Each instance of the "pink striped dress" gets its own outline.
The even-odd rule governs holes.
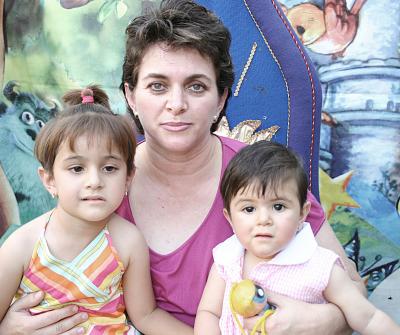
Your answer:
[[[40,238],[36,243],[28,269],[24,273],[16,298],[17,299],[26,294],[40,290],[45,292],[45,297],[40,305],[30,310],[31,314],[37,314],[47,311],[57,309],[69,304],[77,305],[80,311],[88,313],[89,319],[81,325],[86,329],[86,334],[96,335],[101,334],[133,334],[133,327],[128,326],[125,314],[125,307],[122,288],[122,279],[124,268],[112,243],[108,229],[105,227],[84,249],[73,261],[65,261],[58,259],[51,254],[44,235],[45,228]]]
[[[326,303],[323,292],[328,283],[333,265],[337,263],[342,266],[339,257],[332,251],[318,246],[309,224],[305,224],[303,228],[289,244],[289,245],[271,260],[258,264],[251,272],[248,278],[260,286],[270,291],[288,296],[295,299],[315,304]],[[229,307],[229,299],[231,288],[233,283],[239,282],[243,279],[242,274],[244,254],[244,250],[238,239],[234,235],[213,248],[214,262],[219,273],[226,283],[222,312],[219,325],[222,335],[242,335],[235,322]],[[238,315],[239,319],[243,326],[243,318]]]

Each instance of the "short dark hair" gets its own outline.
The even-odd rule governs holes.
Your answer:
[[[134,171],[134,157],[136,149],[136,139],[132,128],[128,121],[124,116],[115,114],[109,109],[108,97],[105,92],[95,85],[81,90],[78,89],[67,92],[63,97],[64,102],[67,103],[67,107],[53,118],[41,129],[35,142],[35,155],[45,170],[52,176],[53,170],[54,162],[61,145],[67,143],[72,151],[76,141],[80,136],[87,135],[89,143],[94,140],[101,139],[105,140],[110,151],[114,145],[126,162],[128,176]],[[82,103],[82,94],[93,97],[93,102],[89,103]]]
[[[308,188],[307,176],[303,168],[302,162],[299,156],[292,150],[278,143],[263,140],[245,147],[239,151],[229,163],[224,173],[221,184],[221,192],[225,208],[230,214],[230,204],[233,198],[237,195],[239,191],[244,190],[255,182],[257,185],[259,194],[264,195],[267,188],[277,189],[282,183],[290,178],[294,178],[298,187],[298,197],[300,206],[304,205],[307,199],[307,186]]]
[[[122,81],[120,88],[125,95],[124,83],[128,83],[131,90],[136,87],[141,62],[148,48],[156,44],[161,43],[172,49],[195,49],[204,57],[208,58],[212,61],[216,74],[218,91],[220,96],[227,90],[229,98],[234,80],[233,64],[229,51],[231,40],[230,32],[216,15],[204,7],[190,0],[163,0],[158,9],[150,9],[148,13],[134,18],[126,28],[126,47],[123,67]],[[134,120],[139,131],[143,134],[143,128],[139,120],[134,115],[129,105],[127,104],[128,112]],[[217,121],[211,126],[211,131],[215,131],[221,118],[225,113],[225,107],[221,112]]]

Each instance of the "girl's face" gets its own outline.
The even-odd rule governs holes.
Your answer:
[[[236,235],[243,246],[247,251],[247,255],[256,262],[270,260],[278,253],[285,248],[295,235],[299,227],[303,222],[308,213],[310,205],[308,201],[302,208],[299,202],[297,185],[294,179],[290,179],[282,184],[275,192],[267,189],[265,196],[260,196],[255,190],[257,185],[251,185],[244,190],[238,192],[236,196],[232,198],[230,206],[230,215],[224,208],[224,215],[230,223]]]
[[[124,159],[116,148],[113,146],[109,152],[106,141],[99,138],[94,138],[92,142],[88,143],[86,136],[82,136],[76,139],[73,151],[69,147],[69,143],[64,142],[60,147],[54,162],[53,170],[53,174],[51,175],[41,168],[39,172],[44,183],[49,192],[57,196],[58,200],[57,209],[67,216],[80,220],[88,222],[97,222],[107,220],[110,216],[119,206],[130,183],[132,176],[127,176],[127,167]]]
[[[197,145],[201,145],[210,138],[210,128],[215,117],[219,115],[225,103],[227,91],[220,97],[217,90],[215,69],[210,59],[204,57],[197,51],[193,49],[180,49],[176,50],[167,48],[162,44],[157,44],[150,47],[144,55],[140,67],[137,84],[133,91],[129,91],[128,85],[125,83],[126,97],[129,105],[138,116],[144,130],[147,143],[154,144],[170,152],[185,152]]]

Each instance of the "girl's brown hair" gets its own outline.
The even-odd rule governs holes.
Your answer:
[[[126,118],[124,116],[115,114],[110,110],[107,94],[95,84],[82,90],[72,90],[68,92],[63,96],[63,100],[68,106],[61,112],[60,112],[42,128],[35,142],[35,155],[45,170],[52,174],[55,159],[60,147],[64,143],[68,143],[70,150],[74,150],[75,141],[82,136],[87,136],[89,145],[100,140],[105,139],[109,152],[114,146],[123,157],[126,163],[128,175],[132,173],[134,169],[134,158],[136,147],[136,142],[133,129]],[[89,100],[94,102],[86,103],[82,103],[82,100]]]

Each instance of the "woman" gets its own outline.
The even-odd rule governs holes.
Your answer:
[[[134,19],[127,28],[126,53],[123,68],[122,88],[131,114],[146,140],[138,146],[135,162],[136,172],[129,194],[117,212],[140,227],[150,248],[153,285],[158,305],[186,324],[193,326],[195,313],[212,263],[211,248],[233,234],[222,213],[222,200],[218,190],[221,175],[230,159],[244,145],[235,141],[215,136],[212,132],[223,115],[226,101],[230,94],[233,81],[232,63],[229,53],[230,33],[215,16],[204,8],[188,0],[163,1],[159,10]],[[268,320],[267,327],[268,334],[338,334],[347,328],[340,310],[334,305],[311,305],[271,294],[272,301],[278,308],[276,313]],[[13,305],[0,327],[0,334],[75,334],[73,328],[81,314],[56,322],[61,318],[74,313],[70,311],[52,311],[51,322],[39,324],[47,329],[43,332],[38,331],[38,322],[22,313],[20,303]],[[310,193],[307,198],[312,202],[311,214],[307,219],[312,225],[320,244],[336,251],[346,261],[343,250],[325,219],[322,209]],[[9,331],[17,324],[22,324],[17,315],[23,316],[24,329],[20,333]],[[26,297],[23,308],[38,302],[39,298]],[[36,328],[26,328],[35,322]],[[354,270],[353,277],[358,278]]]

